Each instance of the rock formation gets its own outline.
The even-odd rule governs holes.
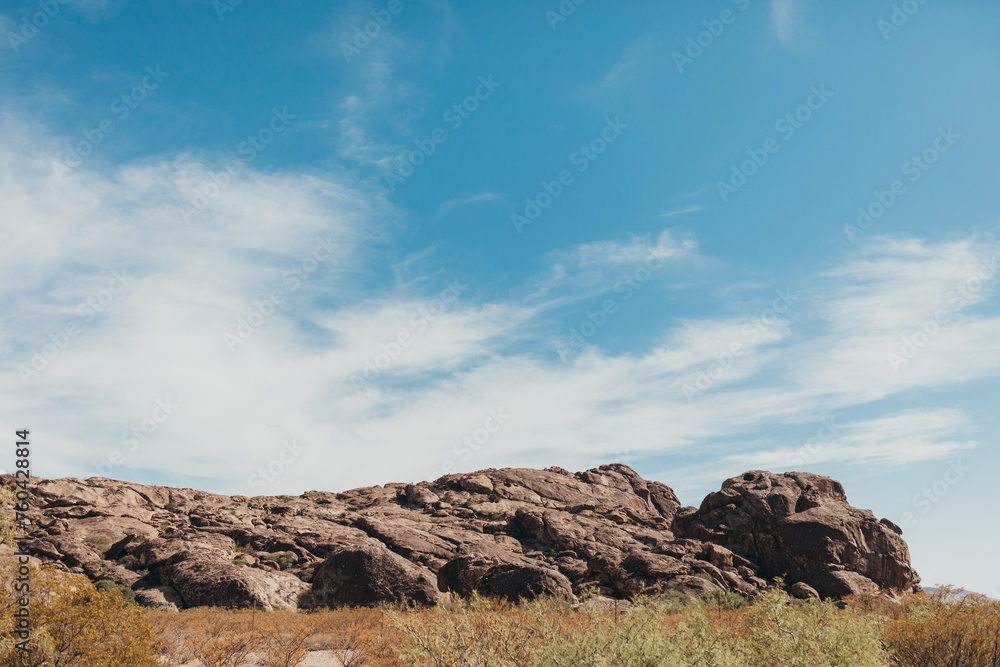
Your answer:
[[[339,493],[311,491],[299,496],[226,496],[181,489],[133,484],[104,478],[32,480],[34,495],[28,517],[36,528],[25,543],[41,561],[131,587],[141,603],[165,609],[203,605],[237,606],[273,609],[306,605],[374,604],[384,600],[430,605],[446,593],[495,595],[518,600],[548,594],[572,598],[587,588],[613,598],[666,591],[697,595],[720,589],[755,597],[780,575],[802,596],[838,597],[883,589],[913,590],[919,582],[898,526],[849,505],[840,483],[814,474],[751,472],[728,480],[697,508],[683,508],[669,486],[645,480],[624,464],[611,464],[576,474],[562,469],[495,469],[444,476],[433,482],[366,487]]]

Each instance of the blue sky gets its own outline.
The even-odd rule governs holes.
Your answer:
[[[996,401],[1000,371],[1000,316],[996,304],[1000,64],[1000,6],[985,0],[821,3],[808,0],[726,0],[674,8],[655,2],[452,3],[433,1],[256,4],[198,0],[150,4],[95,0],[0,4],[0,349],[4,427],[35,432],[34,473],[48,477],[97,475],[245,494],[333,490],[502,465],[578,469],[618,460],[672,486],[688,504],[746,469],[807,470],[841,479],[852,502],[901,524],[924,580],[1000,591],[993,560],[1000,538],[983,530],[998,453]]]

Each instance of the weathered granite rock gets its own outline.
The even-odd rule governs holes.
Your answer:
[[[484,574],[477,589],[489,596],[515,600],[529,600],[548,595],[576,600],[570,581],[557,570],[530,565],[510,563],[496,565],[488,569]]]
[[[760,567],[760,573],[767,577],[785,576],[787,583],[805,582],[825,598],[876,591],[880,588],[910,590],[921,581],[910,564],[909,551],[899,528],[890,522],[877,520],[870,511],[851,507],[841,484],[827,477],[806,473],[785,473],[780,475],[761,471],[751,471],[725,481],[720,492],[709,494],[697,511],[678,515],[673,524],[678,535],[723,546]]]
[[[313,597],[316,604],[332,606],[373,606],[383,602],[414,603],[420,605],[434,605],[440,597],[432,574],[382,546],[364,546],[341,551],[332,555],[316,570],[313,582]]]
[[[37,528],[26,544],[41,561],[134,588],[141,602],[162,608],[207,605],[295,608],[310,586],[318,604],[372,604],[383,599],[433,604],[443,592],[488,594],[524,599],[540,592],[571,598],[585,589],[616,597],[673,590],[697,596],[721,588],[755,598],[777,575],[813,588],[821,596],[838,597],[885,588],[913,590],[918,581],[898,526],[849,505],[839,482],[806,473],[775,474],[753,471],[726,481],[720,492],[709,494],[700,508],[682,507],[670,487],[643,479],[628,466],[614,463],[574,474],[562,469],[491,469],[412,484],[389,484],[336,493],[313,491],[297,496],[225,496],[184,489],[139,485],[102,478],[45,480],[33,477],[29,519]],[[15,479],[7,474],[0,478],[9,486]]]

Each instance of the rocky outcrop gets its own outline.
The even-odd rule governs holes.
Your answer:
[[[433,574],[380,545],[376,546],[366,546],[340,551],[328,557],[316,571],[313,583],[313,595],[315,603],[324,606],[372,606],[388,601],[426,606],[435,604],[440,597]]]
[[[851,507],[840,483],[827,477],[804,473],[775,474],[761,471],[752,471],[725,481],[720,492],[708,494],[698,510],[677,515],[675,529],[679,535],[723,546],[759,566],[764,577],[784,577],[787,583],[803,582],[815,589],[821,597],[839,597],[876,591],[880,588],[909,589],[920,581],[911,566],[909,553],[898,526],[884,519],[880,521],[869,511]]]
[[[486,559],[476,556],[459,557],[445,565],[438,571],[437,579],[440,590],[466,596],[474,592],[487,596],[508,599],[514,601],[528,600],[548,595],[575,600],[571,581],[557,569],[547,568],[523,562],[500,562],[495,559]]]
[[[30,519],[36,528],[25,544],[40,559],[98,580],[107,578],[132,588],[143,603],[165,609],[200,605],[293,608],[309,600],[320,605],[373,604],[384,600],[433,605],[443,593],[495,595],[519,600],[546,593],[570,598],[586,590],[614,598],[667,591],[698,595],[722,588],[754,598],[778,575],[831,598],[883,588],[912,590],[919,581],[897,526],[849,505],[839,482],[807,473],[776,474],[755,471],[728,480],[698,508],[682,508],[671,488],[642,478],[626,465],[614,464],[574,474],[564,470],[494,469],[444,476],[432,482],[375,486],[338,493],[312,491],[298,496],[224,496],[184,489],[139,485],[102,478],[45,480],[33,478]]]

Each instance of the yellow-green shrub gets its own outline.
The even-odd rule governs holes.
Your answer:
[[[946,588],[933,595],[912,596],[896,607],[887,609],[891,620],[886,623],[885,640],[893,655],[893,664],[904,667],[1000,667],[1000,604],[977,594],[958,599],[953,590]]]
[[[111,665],[128,665],[132,667],[160,667],[157,658],[159,644],[143,611],[125,600],[118,589],[100,591],[85,577],[65,573],[48,566],[28,566],[30,587],[29,604],[31,631],[27,654],[15,646],[21,640],[14,635],[14,615],[20,594],[13,591],[18,565],[16,556],[4,553],[0,558],[0,667],[107,667]]]

